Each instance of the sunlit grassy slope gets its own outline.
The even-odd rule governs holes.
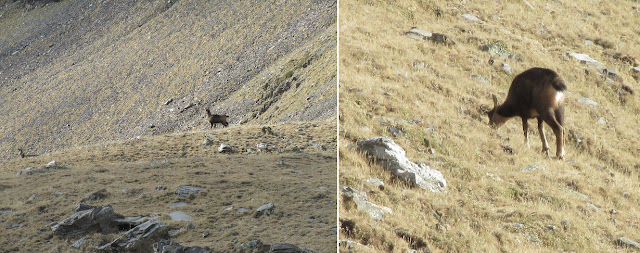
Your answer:
[[[640,209],[640,176],[639,108],[637,95],[629,94],[627,86],[638,91],[638,74],[629,69],[639,63],[636,59],[640,52],[639,3],[632,1],[517,1],[340,1],[339,91],[340,95],[339,129],[340,184],[368,192],[369,201],[393,210],[383,221],[376,221],[349,202],[341,202],[339,218],[356,223],[353,231],[341,230],[340,239],[354,241],[365,245],[357,250],[404,252],[411,246],[394,231],[401,229],[424,241],[432,252],[589,252],[634,251],[616,243],[621,236],[640,242]],[[490,129],[484,112],[492,106],[491,95],[495,94],[503,101],[514,76],[531,67],[544,67],[556,70],[568,85],[566,104],[566,157],[563,162],[540,154],[541,145],[534,126],[530,135],[530,149],[524,143],[520,119],[513,119],[498,130]],[[404,148],[412,161],[424,162],[443,173],[448,183],[448,194],[438,194],[410,187],[394,179],[376,163],[370,163],[354,149],[357,141],[376,136],[390,136]],[[587,54],[616,71],[617,75],[608,81],[597,71],[567,55],[568,51]],[[453,45],[415,40],[404,35],[413,27],[446,35]],[[491,42],[514,56],[502,58],[480,49]],[[386,184],[384,191],[367,184],[365,180],[372,177],[382,179]],[[393,137],[388,127],[396,127],[406,134]],[[555,145],[555,137],[546,125],[547,139]],[[597,105],[579,102],[581,96],[595,101]],[[503,72],[502,63],[510,65],[513,74]],[[537,165],[540,169],[533,171],[522,171],[528,165]],[[475,21],[464,18],[462,14],[472,14],[481,20]]]
[[[336,1],[207,1],[193,0],[171,1],[66,1],[0,1],[0,97],[4,98],[0,103],[1,120],[0,163],[16,156],[18,147],[39,154],[63,148],[142,136],[207,128],[204,109],[209,107],[213,113],[230,115],[231,124],[255,124],[329,119],[335,117],[336,103]]]
[[[121,236],[124,231],[113,233],[93,233],[71,236],[54,235],[49,226],[54,222],[59,222],[73,214],[73,210],[82,199],[101,189],[107,191],[104,198],[85,203],[94,206],[111,205],[116,213],[125,216],[140,216],[154,218],[177,230],[191,225],[196,228],[186,230],[170,238],[186,246],[210,247],[215,252],[230,252],[241,243],[258,239],[268,244],[289,243],[317,252],[335,252],[336,224],[336,125],[334,120],[310,122],[301,122],[270,125],[273,134],[264,134],[259,126],[234,126],[210,130],[182,132],[71,148],[24,159],[14,159],[6,163],[0,171],[0,223],[2,231],[0,238],[0,252],[94,252],[96,248]],[[181,184],[202,187],[202,191],[187,198],[176,196],[175,191]],[[271,202],[275,207],[273,215],[254,217],[254,209]],[[167,214],[174,211],[181,211],[193,217],[192,222],[172,221]],[[231,154],[218,154],[218,146],[223,143],[229,145],[236,151]],[[61,167],[53,169],[40,168],[53,160]],[[86,241],[77,249],[71,245],[83,237]],[[179,207],[171,207],[171,203],[182,202],[187,205]],[[241,207],[252,211],[241,213],[236,212]],[[260,149],[255,146],[263,142],[268,147]],[[31,166],[33,175],[26,171]],[[210,145],[202,144],[208,138]]]

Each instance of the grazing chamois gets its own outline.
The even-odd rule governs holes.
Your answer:
[[[223,128],[228,126],[228,115],[223,115],[211,114],[210,110],[207,108],[206,110],[208,118],[209,123],[211,124],[211,129],[215,124],[216,128],[218,123],[219,123],[223,125]]]
[[[564,159],[564,129],[563,125],[564,121],[564,92],[567,88],[563,80],[553,70],[542,68],[531,68],[516,76],[513,80],[506,99],[501,105],[498,105],[497,96],[493,95],[494,108],[491,111],[487,112],[490,125],[496,129],[512,117],[519,116],[522,120],[526,146],[529,146],[528,137],[528,124],[527,120],[531,118],[537,118],[538,122],[538,128],[542,144],[542,150],[548,157],[549,149],[543,127],[543,122],[545,122],[552,128],[555,135],[557,148],[556,153],[557,158]]]
[[[22,158],[29,157],[33,157],[38,155],[26,154],[25,154],[23,150],[20,148],[18,148],[19,154],[20,157]]]

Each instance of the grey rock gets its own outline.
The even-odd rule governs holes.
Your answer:
[[[167,240],[163,239],[153,244],[153,253],[207,253],[214,252],[210,248],[206,247],[196,247],[198,246],[191,247],[187,247],[183,246],[176,242],[172,240]]]
[[[502,63],[502,68],[504,72],[508,74],[512,74],[510,65],[506,63]]]
[[[30,202],[36,199],[38,195],[37,193],[33,194],[27,199],[27,202]]]
[[[269,215],[269,214],[273,213],[275,207],[273,203],[269,203],[264,205],[263,205],[258,208],[257,209],[255,214],[254,217],[259,217],[265,214]]]
[[[350,200],[354,202],[358,210],[368,213],[372,218],[374,220],[380,221],[384,220],[385,213],[391,214],[392,212],[390,208],[382,206],[377,205],[368,201],[367,198],[366,193],[357,190],[350,187],[343,186],[341,190],[341,194],[346,200]]]
[[[242,207],[241,207],[237,209],[236,208],[236,213],[240,213],[238,214],[248,212],[250,211],[250,209]]]
[[[7,215],[13,213],[13,210],[9,209],[0,209],[0,215]]]
[[[81,211],[88,210],[96,208],[95,206],[91,206],[86,204],[81,203],[79,204],[75,207],[73,211],[77,212]]]
[[[310,145],[311,147],[312,148],[319,151],[326,151],[327,149],[326,147],[320,144],[319,144],[314,143]]]
[[[410,32],[405,33],[405,35],[413,39],[418,40],[428,40],[433,36],[432,33],[428,32],[415,28],[414,28],[409,31]]]
[[[23,170],[19,170],[16,175],[17,176],[21,176],[23,172],[21,171]]]
[[[168,235],[171,237],[174,237],[180,234],[185,231],[187,230],[185,228],[181,228],[179,229],[173,229],[168,231]]]
[[[236,248],[235,252],[246,253],[310,253],[311,251],[304,249],[292,244],[284,244],[276,243],[272,245],[265,244],[259,240],[253,240],[248,242],[242,243]]]
[[[77,249],[81,248],[85,241],[85,238],[84,237],[80,239],[73,243],[72,246],[73,248]]]
[[[126,225],[135,226],[143,223],[149,220],[149,217],[135,216],[133,217],[127,217],[114,219],[114,222],[119,225]]]
[[[477,22],[481,20],[477,17],[473,15],[469,14],[463,14],[462,17],[471,21]]]
[[[181,186],[179,186],[176,191],[176,195],[187,198],[190,194],[196,194],[201,191],[205,189],[203,188],[195,186],[183,185]]]
[[[170,161],[168,159],[164,159],[160,161],[152,161],[150,164],[150,166],[155,166],[167,163]]]
[[[378,188],[380,190],[384,190],[384,182],[381,180],[377,178],[370,178],[366,180],[366,184],[367,183],[373,186]]]
[[[392,126],[391,125],[388,129],[391,134],[395,137],[397,138],[400,137],[406,137],[406,134],[399,129],[399,128]]]
[[[14,224],[4,228],[6,229],[7,230],[18,228],[23,224],[19,223],[18,224]]]
[[[434,192],[445,192],[446,182],[441,172],[432,169],[428,166],[422,163],[418,165],[407,158],[405,150],[389,138],[381,137],[377,137],[362,141],[357,143],[357,150],[367,155],[370,159],[379,163],[386,169],[390,171],[393,175],[409,183]]]
[[[557,229],[557,227],[553,225],[547,225],[546,228],[552,230],[552,231],[556,231]]]
[[[185,202],[181,201],[180,202],[170,203],[169,206],[170,208],[181,207],[189,205]]]
[[[521,171],[531,171],[544,170],[544,168],[538,165],[532,164],[534,165],[528,165],[522,168]]]
[[[640,250],[640,243],[637,242],[625,237],[620,237],[617,241],[618,244],[622,246],[634,248],[638,250]]]
[[[340,240],[339,242],[339,246],[342,248],[349,250],[348,252],[358,252],[362,251],[365,252],[369,252],[371,249],[369,247],[358,242],[347,240]]]
[[[519,223],[515,223],[512,225],[514,228],[519,228],[517,229],[522,228],[525,226],[523,224]]]
[[[277,253],[275,252],[282,253],[298,253],[310,252],[306,250],[300,248],[295,245],[291,244],[281,244],[277,243],[272,245],[269,252]]]
[[[435,43],[439,43],[449,45],[455,45],[455,42],[454,42],[447,36],[443,34],[439,33],[435,33],[427,32],[423,30],[415,28],[413,28],[404,34],[410,38],[421,41],[427,41],[427,40],[431,41]]]
[[[251,253],[268,252],[270,249],[270,245],[267,245],[263,243],[259,240],[254,240],[242,243],[236,248],[236,252],[245,253]]]
[[[153,248],[154,242],[161,238],[167,238],[169,227],[164,223],[154,220],[150,220],[127,231],[121,236],[113,241],[99,247],[98,250],[120,252],[150,252]]]
[[[203,232],[202,236],[203,238],[207,238],[210,234],[209,232]]]
[[[213,134],[209,133],[204,133],[203,136],[207,138],[213,140],[218,138]]]
[[[633,67],[630,69],[634,72],[640,72],[640,67]]]
[[[179,211],[175,211],[168,214],[172,221],[192,221],[193,219],[193,217],[183,212]]]
[[[579,61],[584,63],[588,66],[598,71],[598,73],[602,73],[603,71],[607,69],[607,67],[602,63],[594,59],[588,55],[586,54],[581,54],[569,51],[567,51],[567,54],[572,57]]]
[[[488,79],[485,77],[481,75],[475,74],[474,74],[469,77],[474,78],[476,79],[482,83],[484,84],[488,84],[490,83]]]
[[[494,174],[488,172],[487,171],[486,176],[489,178],[494,180],[498,182],[502,182],[503,180],[502,178]]]
[[[57,167],[57,164],[55,160],[54,160],[50,162],[46,165],[44,166],[48,168]]]
[[[202,144],[205,146],[209,146],[213,145],[213,141],[209,139],[205,139]]]
[[[508,50],[499,45],[495,43],[489,43],[491,44],[487,44],[480,47],[480,50],[485,51],[487,51],[491,56],[496,57],[513,59],[520,60],[520,57],[514,54]]]
[[[578,98],[578,100],[579,102],[594,106],[596,106],[599,104],[594,101],[585,97],[582,97]]]
[[[87,202],[92,201],[103,199],[107,197],[107,193],[106,189],[101,189],[91,194],[87,197],[81,200],[80,202],[83,203]]]
[[[562,226],[564,230],[567,230],[571,228],[571,224],[570,221],[566,220],[562,220],[561,223]]]
[[[527,239],[528,239],[532,242],[537,243],[541,242],[536,236],[532,235],[527,235]]]
[[[222,143],[224,144],[220,144],[220,146],[218,148],[218,152],[221,153],[231,153],[233,152],[233,148],[230,145],[226,144]]]
[[[118,217],[110,205],[105,206],[86,209],[79,211],[60,222],[51,227],[54,234],[61,235],[72,235],[87,234],[93,232],[109,232],[116,231],[117,227],[114,221]]]
[[[587,202],[586,205],[586,207],[592,210],[597,212],[600,211],[600,208],[589,202]]]

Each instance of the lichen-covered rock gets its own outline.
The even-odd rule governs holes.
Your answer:
[[[370,138],[357,143],[357,149],[368,156],[372,160],[380,164],[386,169],[390,171],[397,177],[413,185],[416,185],[424,189],[428,189],[434,192],[445,192],[446,182],[441,172],[433,169],[423,163],[419,164],[414,163],[407,158],[405,150],[389,138],[381,137]]]
[[[53,225],[51,228],[54,234],[61,235],[77,235],[95,232],[109,232],[117,230],[115,219],[120,218],[115,213],[113,209],[110,205],[105,206],[86,208],[86,207],[60,222],[60,223]]]
[[[183,246],[176,242],[172,240],[165,240],[163,239],[153,244],[153,252],[156,253],[209,253],[213,251],[207,247],[200,247],[196,246],[192,247],[187,247]]]
[[[385,213],[391,214],[392,210],[388,207],[380,206],[368,201],[366,193],[362,192],[350,187],[343,186],[341,190],[341,195],[345,198],[352,201],[356,204],[356,208],[359,210],[369,214],[374,220],[380,221],[384,220]]]
[[[153,244],[161,238],[165,238],[168,237],[168,233],[169,227],[164,223],[154,220],[150,220],[127,231],[123,235],[112,242],[101,246],[97,249],[105,251],[126,252],[150,252],[153,248]]]

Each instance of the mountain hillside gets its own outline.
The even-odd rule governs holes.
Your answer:
[[[383,219],[358,209],[350,197],[342,196],[339,209],[341,250],[357,252],[406,252],[409,248],[422,252],[637,252],[640,239],[640,208],[640,140],[640,106],[638,102],[640,42],[640,4],[636,1],[540,1],[534,0],[498,1],[380,1],[340,1],[339,90],[340,95],[339,130],[339,183],[367,194],[368,201],[385,210]],[[492,94],[503,102],[514,76],[532,67],[543,67],[555,70],[566,81],[565,108],[566,155],[564,160],[555,159],[555,137],[549,126],[544,125],[551,148],[550,158],[542,154],[535,120],[529,120],[529,147],[525,146],[520,118],[514,118],[498,129],[489,128],[486,112],[493,107]],[[406,150],[408,159],[416,163],[422,162],[441,172],[446,180],[446,193],[437,193],[411,186],[395,178],[379,164],[368,159],[356,149],[358,141],[379,136],[389,137]],[[370,183],[380,178],[385,187]]]
[[[232,126],[227,128],[159,135],[71,148],[7,162],[0,171],[0,252],[95,252],[98,248],[123,236],[132,227],[120,226],[114,231],[103,230],[77,234],[55,234],[51,228],[76,213],[74,209],[80,204],[95,206],[111,206],[116,214],[128,217],[140,217],[161,222],[170,227],[161,238],[172,240],[186,247],[208,247],[214,252],[233,252],[243,244],[257,239],[266,244],[291,244],[316,252],[335,252],[336,224],[336,125],[334,120],[323,121],[269,125],[271,132],[263,132],[260,126]],[[199,192],[181,195],[178,190],[184,186],[202,188]],[[176,212],[183,212],[190,220],[176,220],[170,216]],[[261,215],[257,209],[270,203],[274,206],[272,210]],[[230,146],[233,151],[221,154],[218,149],[222,144]],[[153,252],[150,246],[136,252]]]
[[[205,108],[210,108],[213,113],[228,114],[232,124],[257,124],[330,119],[336,115],[336,1],[330,1],[109,1],[6,1],[0,1],[0,96],[4,98],[0,104],[2,119],[0,142],[0,163],[16,157],[18,148],[37,154],[74,146],[160,134],[208,128],[205,118]]]

